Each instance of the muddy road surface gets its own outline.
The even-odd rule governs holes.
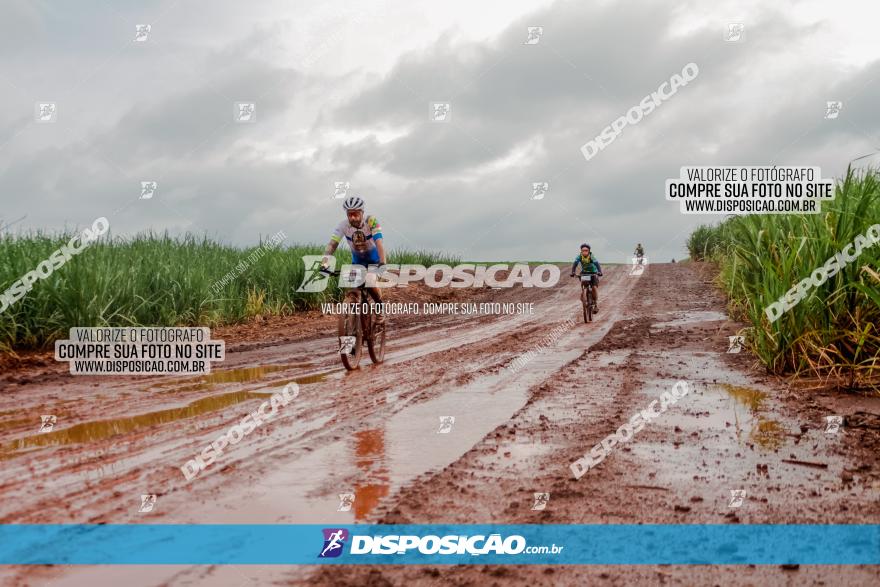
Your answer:
[[[227,358],[204,377],[71,377],[62,365],[31,366],[5,373],[0,383],[0,521],[6,523],[555,523],[880,523],[880,398],[796,389],[763,373],[748,352],[729,353],[729,338],[742,327],[726,317],[723,300],[712,287],[709,269],[699,264],[652,265],[636,276],[625,267],[609,267],[600,289],[600,311],[589,325],[582,322],[577,282],[564,274],[557,287],[456,292],[451,302],[531,304],[532,313],[478,315],[446,314],[389,316],[386,363],[373,367],[365,353],[360,370],[345,372],[336,353],[335,318],[312,312],[289,320],[215,331],[213,337],[227,340]],[[496,566],[434,567],[414,565],[395,567],[155,566],[0,567],[0,579],[8,585],[222,585],[573,584],[877,585],[880,581],[877,567]],[[294,381],[300,392],[273,421],[258,428],[189,482],[179,468],[263,401]],[[689,383],[690,393],[577,480],[568,466],[681,379]],[[41,414],[58,417],[52,432],[38,432]],[[535,492],[551,494],[544,510],[533,510]],[[838,432],[827,432],[826,416],[843,416]],[[141,513],[142,495],[157,495],[152,511]],[[355,494],[350,507],[341,506],[340,494]],[[394,292],[395,300],[407,301],[408,292]]]

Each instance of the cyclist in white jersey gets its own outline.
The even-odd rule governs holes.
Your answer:
[[[352,254],[352,264],[367,266],[372,265],[382,265],[386,264],[386,258],[381,227],[377,219],[372,216],[366,216],[364,211],[365,203],[363,199],[357,196],[349,196],[343,203],[343,207],[346,212],[347,219],[342,221],[336,228],[325,250],[322,264],[325,268],[329,263],[330,255],[333,255],[342,239],[346,239]],[[359,293],[352,287],[346,294],[346,302],[357,303]],[[377,304],[381,304],[381,294],[379,288],[366,288]],[[377,324],[384,324],[385,318],[384,313],[377,313]]]

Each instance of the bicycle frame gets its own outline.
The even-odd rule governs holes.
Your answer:
[[[345,367],[350,370],[357,368],[361,358],[363,342],[367,343],[369,354],[374,363],[380,363],[384,361],[385,331],[384,327],[376,329],[374,319],[374,311],[369,305],[370,299],[377,303],[381,302],[377,293],[366,287],[365,282],[357,286],[357,304],[362,308],[367,305],[366,311],[359,311],[351,314],[344,312],[339,316],[338,327],[338,334],[340,338],[340,357]],[[354,337],[354,345],[350,352],[343,348],[342,337]],[[322,273],[339,277],[341,272],[321,268]]]
[[[579,274],[578,276],[581,287],[581,299],[583,307],[584,319],[585,323],[591,322],[595,300],[593,293],[593,289],[595,286],[593,282],[593,274],[586,274],[590,276],[590,281],[583,281],[584,274]]]

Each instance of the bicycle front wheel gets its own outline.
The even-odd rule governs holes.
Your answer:
[[[585,315],[585,322],[591,322],[592,320],[593,299],[592,295],[592,291],[589,286],[586,290]]]
[[[386,325],[377,326],[375,316],[370,316],[370,323],[371,335],[367,339],[368,352],[373,363],[382,363],[384,359],[386,332]]]
[[[363,348],[363,336],[360,318],[357,314],[352,313],[350,314],[344,313],[339,316],[338,325],[338,330],[340,349],[340,356],[344,366],[349,370],[356,369],[361,359]]]

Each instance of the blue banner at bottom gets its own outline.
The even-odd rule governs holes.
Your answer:
[[[790,564],[880,564],[880,525],[364,525],[332,526],[316,525],[107,525],[0,525],[0,564],[56,564],[60,565],[125,564],[259,564],[282,565],[315,564],[600,564],[623,565],[648,564],[748,564],[767,565]]]

